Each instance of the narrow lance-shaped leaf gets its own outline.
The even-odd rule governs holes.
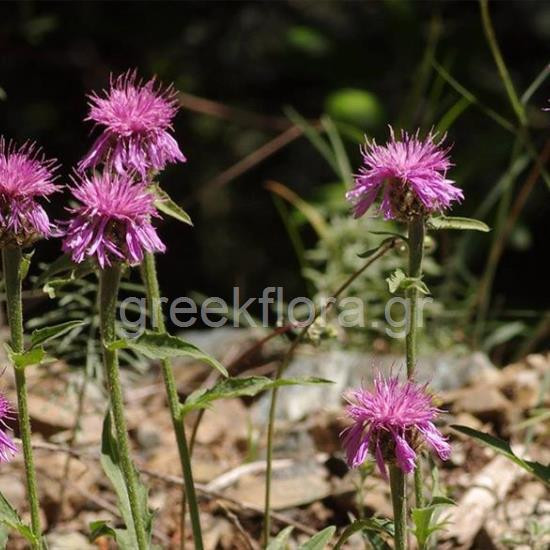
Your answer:
[[[336,530],[336,526],[329,526],[318,533],[311,538],[303,544],[299,546],[299,550],[325,550],[329,542],[332,538]]]
[[[289,526],[284,529],[274,538],[270,541],[265,550],[286,550],[288,546],[288,540],[294,528],[293,526]]]
[[[219,361],[204,352],[194,345],[180,338],[164,333],[159,333],[150,331],[146,331],[142,335],[135,339],[117,340],[107,345],[110,350],[119,349],[131,349],[153,360],[163,360],[176,357],[191,357],[197,360],[205,363],[215,368],[225,376],[228,376],[227,370]]]
[[[455,430],[468,436],[472,437],[481,443],[491,448],[498,453],[504,455],[516,464],[549,485],[550,483],[550,465],[545,465],[538,462],[525,460],[517,456],[511,448],[508,442],[481,431],[476,430],[467,426],[457,425],[450,426]]]
[[[181,207],[174,202],[166,192],[157,185],[154,185],[154,192],[158,198],[155,201],[155,206],[158,210],[171,217],[188,225],[194,226],[188,213],[184,211]]]
[[[0,491],[0,524],[4,525],[7,527],[16,531],[28,541],[33,548],[40,547],[39,541],[32,531],[29,526],[24,523],[17,512]]]
[[[28,351],[22,352],[14,352],[9,345],[5,344],[5,346],[9,358],[15,366],[17,368],[23,369],[29,366],[42,363],[45,359],[45,350],[41,347],[36,347]]]
[[[363,259],[366,259],[371,256],[378,252],[383,246],[395,240],[397,238],[395,237],[389,237],[385,239],[378,245],[379,246],[370,249],[360,254],[357,256]]]
[[[462,217],[454,217],[438,216],[429,218],[428,222],[428,227],[435,230],[449,229],[454,230],[472,230],[484,232],[489,232],[490,230],[489,226],[480,220]]]
[[[69,321],[55,325],[33,330],[31,337],[31,349],[57,338],[69,332],[75,328],[83,325],[85,321],[77,320]]]
[[[346,528],[338,540],[333,550],[339,550],[342,546],[351,536],[357,532],[362,531],[369,533],[381,533],[386,535],[389,537],[393,537],[394,531],[393,524],[390,520],[386,520],[375,518],[367,518],[369,519],[356,520]],[[380,539],[380,541],[377,541],[380,547],[385,549],[390,550],[390,546]]]
[[[113,535],[119,547],[123,550],[133,550],[138,547],[128,493],[120,463],[120,456],[117,443],[111,432],[111,423],[110,414],[108,411],[103,422],[101,453],[100,461],[104,471],[114,488],[118,501],[118,507],[127,529],[113,529],[103,522],[96,522],[90,526],[95,536],[106,535]],[[152,524],[152,515],[148,508],[147,501],[147,489],[138,481],[138,502],[145,527],[149,537],[151,536]]]
[[[306,378],[302,379],[298,378],[273,380],[267,377],[259,376],[239,378],[230,378],[222,380],[211,388],[199,390],[189,395],[181,409],[184,414],[194,410],[207,408],[212,402],[222,399],[246,396],[254,396],[263,391],[277,387],[295,385],[311,385],[332,383],[331,381],[319,378]]]

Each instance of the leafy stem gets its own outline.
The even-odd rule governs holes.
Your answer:
[[[182,498],[181,513],[181,524],[182,528],[181,543],[183,549],[185,539],[183,530],[185,514],[185,499],[188,503],[195,545],[196,550],[202,550],[203,546],[199,512],[191,467],[191,456],[186,437],[184,421],[180,406],[178,393],[170,358],[161,360],[161,368],[173,426],[176,438],[185,487],[185,493]],[[153,328],[162,333],[166,332],[160,297],[160,289],[157,275],[155,258],[152,253],[146,253],[144,261],[141,267],[141,275],[146,288],[147,298],[152,317]]]
[[[103,357],[109,392],[117,442],[119,449],[121,466],[127,490],[137,543],[139,550],[146,550],[148,546],[147,538],[139,503],[137,473],[130,457],[129,443],[126,423],[124,412],[123,398],[118,361],[118,351],[109,348],[108,344],[116,339],[115,324],[118,290],[121,274],[121,265],[117,263],[99,271],[100,290],[100,325],[103,344]]]
[[[37,541],[41,539],[41,533],[40,508],[38,494],[36,476],[31,440],[31,429],[28,405],[28,396],[24,366],[14,365],[20,433],[23,446],[27,492],[30,507],[32,531]],[[22,300],[21,293],[23,274],[22,252],[20,247],[6,247],[2,250],[3,266],[7,304],[7,313],[11,336],[11,348],[16,353],[24,353]],[[35,546],[40,549],[40,544]]]

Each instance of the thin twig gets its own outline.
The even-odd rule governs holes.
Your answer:
[[[263,508],[256,506],[250,503],[242,502],[217,491],[208,490],[204,484],[196,483],[195,486],[198,492],[205,498],[209,500],[220,499],[225,501],[235,506],[241,510],[254,513],[254,514],[263,515]],[[64,446],[43,442],[33,442],[33,448],[50,452],[58,452],[65,453],[77,458],[87,460],[99,461],[101,456],[96,452],[88,452]],[[184,481],[182,477],[162,473],[152,470],[144,468],[138,468],[139,473],[168,483],[184,487]],[[310,527],[276,512],[271,511],[270,514],[273,519],[285,525],[290,525],[304,533],[309,535],[313,535],[317,532]]]
[[[180,92],[178,97],[181,106],[192,111],[244,124],[244,125],[253,126],[260,128],[277,130],[281,131],[289,128],[291,124],[287,118],[259,114],[251,111],[229,106],[223,103],[200,97],[191,94]]]
[[[213,189],[222,187],[239,177],[301,136],[303,132],[298,126],[293,125],[233,165],[205,184],[202,188],[202,193],[206,193]]]

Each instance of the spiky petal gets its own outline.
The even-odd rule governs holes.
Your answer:
[[[6,462],[11,459],[18,450],[16,445],[6,432],[7,427],[5,422],[12,419],[14,415],[13,410],[10,404],[4,396],[0,393],[0,462]]]
[[[46,212],[37,199],[45,198],[56,191],[58,187],[54,182],[55,178],[56,160],[47,160],[39,148],[33,143],[26,143],[18,148],[13,142],[7,143],[4,138],[0,136],[0,246],[13,245],[26,245],[38,238],[51,236],[54,230]]]
[[[350,404],[346,409],[347,415],[353,420],[353,424],[344,430],[341,435],[349,466],[355,468],[362,464],[369,452],[374,456],[382,475],[386,476],[386,461],[392,461],[400,467],[404,473],[410,473],[415,469],[416,453],[415,449],[421,441],[427,443],[444,461],[449,458],[451,450],[450,445],[433,423],[440,411],[434,406],[425,386],[418,385],[411,381],[400,382],[397,377],[384,378],[379,374],[375,380],[373,390],[360,389],[351,391],[346,397]]]
[[[452,202],[463,199],[463,192],[454,185],[454,181],[446,178],[447,170],[451,165],[448,155],[448,148],[441,147],[444,139],[436,141],[436,137],[432,132],[423,140],[419,138],[418,132],[412,136],[402,130],[400,139],[396,139],[393,129],[390,126],[390,140],[383,146],[378,145],[375,140],[367,141],[362,150],[363,164],[355,178],[354,187],[345,196],[353,204],[355,216],[359,217],[366,213],[382,190],[382,200],[380,209],[386,219],[398,219],[405,220],[418,215],[439,212],[449,208]]]
[[[79,170],[85,170],[104,162],[111,164],[120,173],[134,169],[144,178],[149,171],[162,170],[167,164],[187,161],[171,133],[173,119],[178,109],[176,91],[171,87],[163,88],[154,78],[144,83],[137,79],[136,71],[129,71],[115,78],[111,78],[110,87],[101,96],[95,93],[90,95],[89,114],[86,120],[92,121],[102,128],[102,132],[96,140],[91,149],[79,164]]]
[[[72,191],[74,196],[79,202],[79,207],[68,209],[74,217],[67,223],[66,234],[63,243],[63,249],[72,256],[73,260],[78,263],[89,257],[96,258],[101,268],[110,265],[113,261],[126,262],[132,265],[141,263],[145,252],[164,252],[165,248],[150,220],[158,215],[154,203],[154,197],[141,182],[134,182],[130,174],[105,171],[88,176],[81,175]]]

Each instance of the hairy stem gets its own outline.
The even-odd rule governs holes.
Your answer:
[[[25,467],[27,494],[30,508],[32,532],[39,541],[41,535],[40,506],[39,502],[34,461],[31,442],[31,429],[28,405],[28,397],[24,367],[18,367],[14,365],[18,408],[19,429],[23,446],[23,452]],[[21,294],[22,280],[22,252],[20,247],[7,247],[2,250],[3,266],[7,304],[7,313],[11,336],[11,348],[16,353],[24,352],[22,300]]]
[[[186,437],[184,421],[181,411],[177,388],[170,359],[161,361],[161,368],[173,426],[176,438],[185,486],[185,495],[188,505],[196,550],[202,550],[203,546],[199,510],[195,490],[191,465],[191,457]],[[166,332],[160,297],[160,289],[157,275],[155,258],[152,253],[146,253],[141,269],[142,278],[145,285],[148,303],[152,318],[153,328],[163,333]],[[181,520],[182,528],[184,527],[185,501],[182,497]],[[185,543],[184,531],[182,529],[181,540],[182,549]]]
[[[130,448],[124,411],[123,396],[119,368],[117,351],[109,349],[105,346],[116,339],[115,326],[118,289],[121,275],[121,264],[115,264],[100,271],[99,279],[100,283],[100,325],[103,344],[103,357],[109,392],[117,442],[119,449],[121,465],[126,486],[139,550],[145,550],[149,547],[138,498],[138,485],[137,472],[130,457]]]
[[[390,465],[389,469],[390,475],[390,483],[392,502],[394,517],[394,526],[395,530],[394,539],[394,546],[395,550],[407,550],[407,527],[406,504],[406,495],[405,491],[406,485],[406,479],[404,474],[400,468],[394,465]]]
[[[416,368],[418,344],[417,340],[418,318],[418,299],[419,289],[412,285],[407,292],[409,317],[408,322],[408,329],[406,337],[406,357],[407,373],[408,379],[412,377]],[[409,260],[408,273],[409,277],[421,279],[422,274],[422,269],[423,249],[425,230],[424,221],[424,217],[417,217],[409,222],[408,228],[409,250]],[[421,467],[421,457],[419,454],[417,462],[417,466],[414,473],[415,497],[417,507],[422,507],[424,502],[423,495],[423,485]]]

